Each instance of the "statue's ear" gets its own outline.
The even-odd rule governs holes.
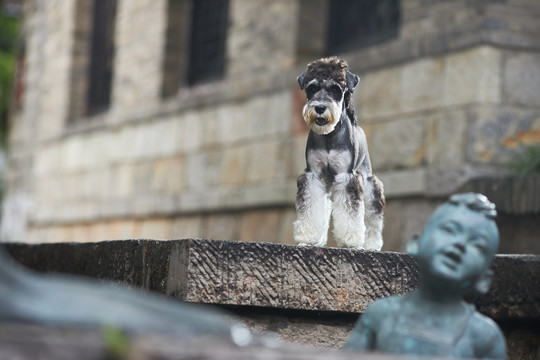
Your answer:
[[[486,294],[489,290],[493,280],[494,274],[494,272],[490,269],[488,269],[477,281],[475,285],[475,289],[478,293],[482,294]]]
[[[356,87],[360,80],[360,78],[356,75],[348,71],[346,71],[346,79],[347,87],[350,93],[352,93],[354,92],[354,88]]]
[[[297,78],[297,80],[301,90],[304,90],[304,80],[306,73],[305,71],[304,73],[300,74]]]
[[[417,255],[420,237],[419,235],[415,235],[409,242],[407,245],[406,250],[407,253],[414,256]]]

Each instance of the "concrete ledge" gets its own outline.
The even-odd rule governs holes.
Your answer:
[[[122,282],[172,296],[190,302],[237,306],[316,311],[332,311],[360,313],[375,299],[390,295],[403,294],[416,288],[418,281],[418,272],[415,260],[407,254],[388,252],[373,252],[333,248],[307,247],[265,243],[252,243],[198,239],[171,241],[141,240],[112,241],[93,243],[66,243],[33,245],[21,244],[5,244],[9,253],[28,267],[41,271],[75,274]],[[540,256],[524,255],[498,255],[494,265],[495,281],[489,294],[470,298],[482,312],[498,320],[516,319],[539,320],[540,313]]]

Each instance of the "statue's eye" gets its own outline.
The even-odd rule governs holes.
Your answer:
[[[474,236],[470,239],[470,243],[481,252],[483,253],[487,253],[488,250],[485,238],[481,236]]]
[[[445,232],[451,234],[455,234],[456,232],[456,231],[455,227],[449,224],[444,224],[439,227]]]
[[[487,253],[487,247],[485,245],[480,243],[476,243],[474,246],[482,253]]]

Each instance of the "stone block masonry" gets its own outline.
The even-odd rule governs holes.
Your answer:
[[[346,339],[358,315],[376,298],[407,293],[416,288],[419,277],[415,259],[406,254],[391,252],[373,252],[336,248],[298,247],[289,245],[201,239],[187,239],[170,241],[143,240],[109,241],[96,243],[16,244],[6,244],[7,251],[21,263],[38,271],[73,274],[120,282],[129,285],[143,288],[190,302],[216,305],[230,309],[253,329],[277,332],[281,338],[293,342],[338,348]],[[495,277],[493,285],[488,295],[471,297],[479,310],[499,322],[509,340],[510,355],[519,351],[534,352],[540,344],[540,256],[524,255],[498,255],[494,263]],[[539,340],[527,342],[523,339],[535,337]]]
[[[309,62],[326,54],[325,44],[331,4],[330,0],[229,0],[223,79],[187,86],[190,1],[140,0],[135,2],[119,1],[116,12],[110,110],[85,117],[91,17],[87,2],[25,1],[22,37],[26,62],[22,73],[25,91],[21,108],[14,109],[10,122],[8,167],[4,197],[7,209],[25,209],[17,222],[7,222],[4,240],[29,242],[90,241],[97,239],[210,237],[230,240],[290,242],[297,178],[305,166],[304,152],[308,128],[300,115],[306,99],[295,80]],[[540,142],[540,41],[539,0],[477,1],[462,0],[446,1],[405,0],[400,2],[401,21],[395,38],[339,54],[362,79],[353,96],[358,118],[367,136],[374,171],[384,184],[388,204],[385,214],[385,250],[402,250],[411,236],[420,231],[427,216],[444,199],[472,178],[501,172],[518,146]],[[265,234],[254,220],[264,212],[270,213],[262,227],[280,229]],[[537,248],[524,243],[519,252],[538,252]],[[514,253],[514,241],[503,240],[513,245],[503,250]]]

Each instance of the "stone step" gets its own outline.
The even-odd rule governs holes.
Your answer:
[[[73,274],[121,282],[178,298],[190,302],[234,306],[331,312],[360,313],[377,298],[409,292],[417,287],[419,277],[416,262],[410,255],[392,252],[376,252],[334,248],[306,247],[266,243],[252,243],[203,239],[190,239],[165,241],[140,239],[91,243],[23,244],[5,244],[6,249],[16,259],[25,265],[39,271]],[[483,296],[477,295],[470,298],[481,312],[497,320],[519,319],[540,320],[540,256],[526,255],[498,255],[494,263],[495,279],[490,292]]]

